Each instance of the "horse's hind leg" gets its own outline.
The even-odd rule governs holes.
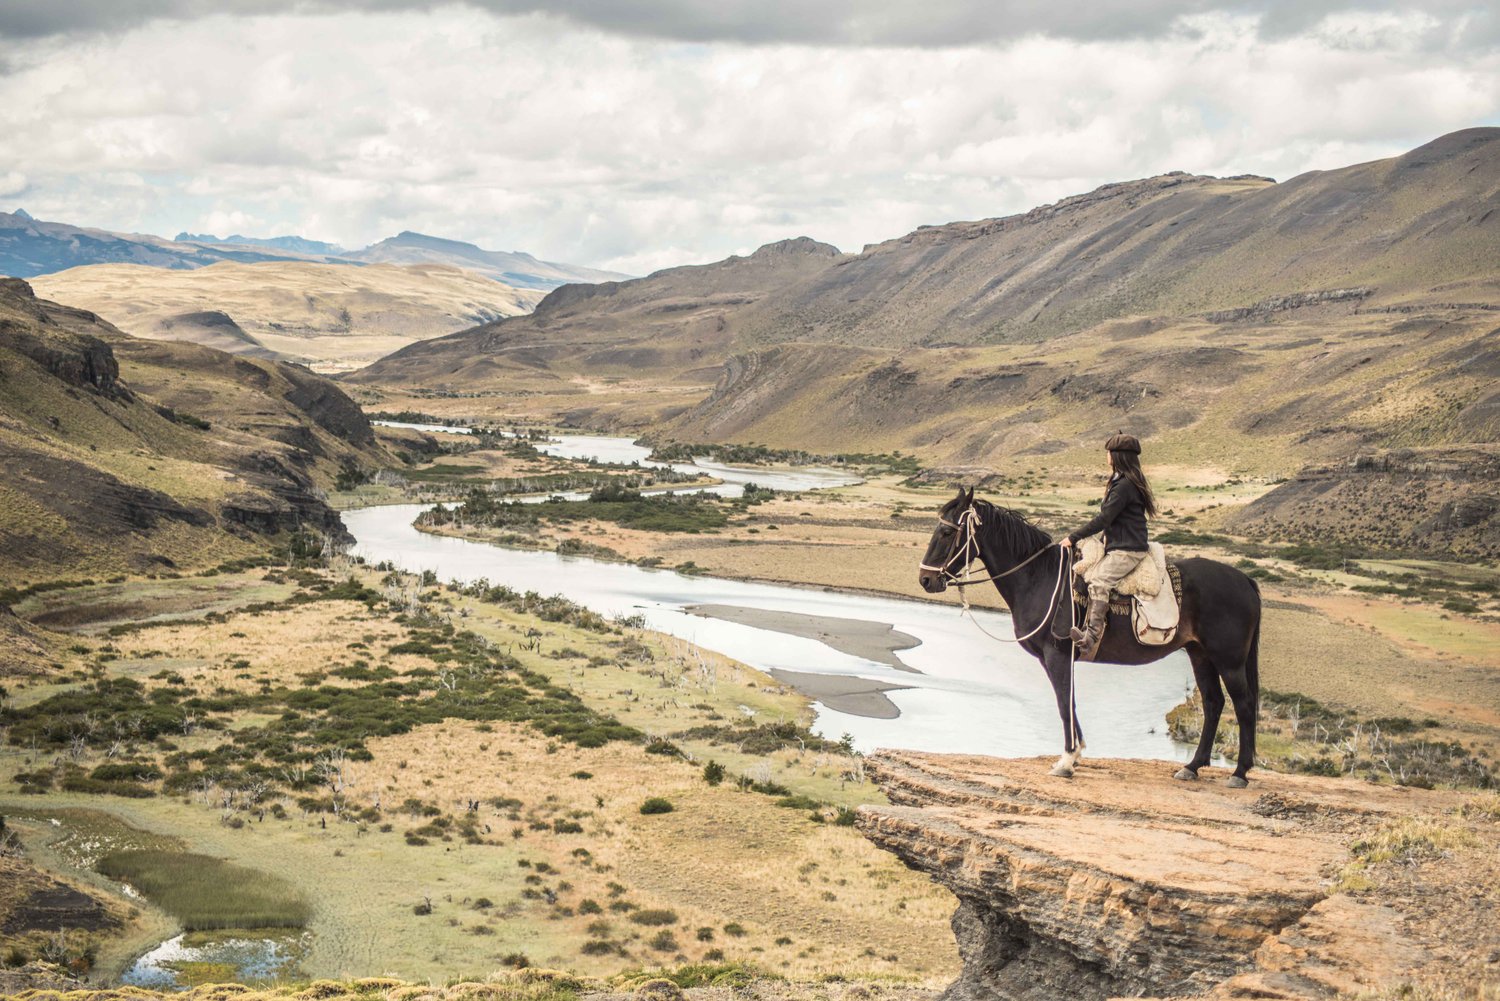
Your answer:
[[[1218,673],[1215,669],[1206,650],[1195,643],[1184,647],[1191,662],[1196,683],[1202,699],[1204,716],[1202,732],[1198,746],[1191,760],[1174,775],[1177,779],[1190,781],[1197,779],[1199,770],[1209,762],[1225,700]]]
[[[1239,747],[1236,770],[1227,783],[1231,788],[1245,788],[1248,784],[1247,773],[1254,764],[1258,707],[1258,697],[1249,685],[1245,669],[1242,665],[1236,669],[1224,672],[1223,680],[1234,706],[1239,730]]]

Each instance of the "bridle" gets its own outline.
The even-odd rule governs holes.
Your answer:
[[[939,516],[938,521],[942,525],[963,533],[963,541],[941,566],[919,563],[920,569],[942,574],[946,581],[956,586],[963,606],[961,614],[967,614],[979,629],[988,636],[999,641],[1019,643],[1030,639],[1050,622],[1056,610],[1064,579],[1068,577],[1071,561],[1071,549],[1062,549],[1058,577],[1042,621],[1025,635],[1012,639],[994,636],[974,619],[964,588],[968,585],[995,581],[1014,574],[1053,548],[1061,548],[1055,542],[1046,545],[1008,570],[985,577],[971,577],[968,570],[979,554],[976,529],[984,524],[975,504],[971,502],[955,522]],[[951,568],[959,559],[964,560],[957,574]]]
[[[1073,548],[1050,543],[1008,570],[982,578],[969,577],[968,570],[979,551],[976,533],[983,522],[972,499],[956,523],[939,516],[939,524],[963,533],[963,542],[940,567],[923,563],[919,564],[920,569],[940,573],[958,588],[962,604],[961,615],[967,615],[982,633],[996,641],[1019,644],[1029,640],[1050,624],[1056,612],[1058,602],[1064,591],[1064,580],[1072,577]],[[1012,639],[991,634],[974,615],[964,590],[966,585],[996,581],[1017,572],[1054,547],[1060,550],[1058,574],[1046,611],[1039,624],[1025,635]],[[1075,696],[1076,678],[1076,645],[1070,642],[1068,646],[1069,660],[1068,693],[1068,727],[1072,744],[1077,745]],[[1075,608],[1069,599],[1069,627],[1077,625]],[[950,569],[961,557],[963,562],[958,575]]]
[[[938,521],[942,525],[964,533],[963,544],[956,548],[945,563],[938,567],[920,562],[919,569],[943,574],[948,583],[956,585],[961,589],[965,585],[990,582],[1001,579],[1017,572],[1057,545],[1053,543],[1043,547],[1010,569],[987,577],[972,577],[968,575],[969,566],[980,555],[975,530],[984,523],[976,507],[972,502],[959,517],[958,523],[939,516]],[[951,569],[956,560],[965,558],[960,571],[956,575]]]

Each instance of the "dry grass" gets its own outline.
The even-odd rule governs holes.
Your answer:
[[[196,790],[184,799],[125,800],[64,794],[0,803],[0,813],[22,806],[100,806],[142,828],[175,834],[187,850],[278,875],[312,903],[312,939],[301,969],[316,977],[388,972],[408,979],[486,972],[518,951],[537,964],[603,974],[627,967],[725,957],[796,975],[947,975],[956,961],[946,921],[952,898],[864,842],[851,828],[814,823],[805,809],[778,808],[772,797],[703,782],[702,763],[710,755],[737,773],[782,783],[817,799],[853,803],[877,796],[868,784],[847,781],[848,760],[837,754],[781,752],[762,758],[703,742],[682,744],[694,762],[645,753],[638,744],[582,749],[548,740],[528,726],[451,721],[368,742],[373,760],[350,763],[346,774],[349,811],[378,806],[387,825],[325,822],[285,800],[286,820],[268,815],[236,829],[223,824],[216,790]],[[512,649],[524,664],[573,689],[592,707],[657,734],[754,710],[758,720],[807,719],[807,701],[750,669],[667,638],[630,630],[628,640],[651,657],[625,656],[606,637],[447,595],[465,625]],[[296,685],[358,657],[402,671],[427,664],[420,655],[386,653],[410,634],[386,614],[349,602],[327,601],[213,621],[172,621],[116,637],[109,671],[159,685],[153,674],[175,671],[197,690],[251,691],[265,682]],[[408,843],[403,834],[431,823],[401,806],[417,800],[456,820],[474,819],[477,844],[429,830],[427,845]],[[655,933],[609,907],[620,902],[675,912],[674,947],[663,953],[650,945]],[[672,814],[643,817],[637,808],[646,795],[665,795],[677,806]],[[215,746],[223,737],[203,731],[173,740],[184,752]],[[0,750],[0,771],[28,768],[24,753]],[[615,955],[585,955],[580,949],[588,940],[614,943]],[[412,906],[426,901],[433,913],[417,916]],[[741,938],[722,931],[733,923],[746,929]]]
[[[93,265],[35,278],[32,283],[39,296],[93,310],[132,335],[157,339],[184,335],[183,327],[167,328],[162,322],[180,314],[212,310],[226,312],[240,327],[266,347],[292,358],[312,360],[330,371],[357,367],[416,341],[470,327],[493,318],[530,312],[543,293],[520,289],[457,268],[438,265],[400,266],[380,263],[363,267],[296,262],[220,263],[195,270],[179,271],[133,265]],[[205,335],[190,329],[188,339]]]

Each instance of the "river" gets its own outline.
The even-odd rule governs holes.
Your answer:
[[[856,677],[906,687],[885,693],[900,711],[894,720],[852,715],[818,703],[814,731],[835,739],[847,733],[861,751],[882,747],[1009,756],[1057,753],[1061,746],[1061,725],[1052,691],[1039,664],[1018,648],[988,638],[952,605],[705,577],[543,552],[510,549],[417,531],[411,523],[426,505],[394,505],[344,511],[344,522],[357,541],[353,552],[371,563],[386,561],[409,572],[433,571],[442,580],[470,581],[478,578],[547,595],[558,593],[606,615],[643,615],[648,626],[760,668]],[[1076,681],[1081,722],[1091,756],[1187,759],[1191,749],[1168,738],[1163,715],[1191,692],[1192,676],[1186,656],[1179,652],[1147,667],[1078,664]],[[889,624],[921,642],[897,655],[910,671],[840,652],[817,640],[687,613],[692,605],[726,605]],[[849,474],[831,469],[747,467],[701,462],[673,468],[700,469],[726,482],[726,493],[749,481],[782,490],[809,490],[852,482]],[[552,454],[614,462],[643,462],[648,451],[624,439],[580,435],[538,445]],[[995,635],[1014,636],[1008,613],[975,610],[978,622]]]

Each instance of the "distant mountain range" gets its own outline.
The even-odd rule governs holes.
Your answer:
[[[147,234],[127,234],[38,220],[20,208],[13,213],[0,213],[0,275],[29,278],[92,264],[135,264],[179,270],[200,268],[223,260],[245,263],[294,260],[355,266],[368,263],[411,264],[445,264],[463,268],[521,289],[549,290],[568,283],[587,283],[623,279],[627,275],[579,266],[543,261],[521,252],[486,251],[472,244],[407,231],[358,251],[345,251],[336,245],[294,236],[255,238],[234,235],[223,239],[207,234],[179,233],[175,240]]]

